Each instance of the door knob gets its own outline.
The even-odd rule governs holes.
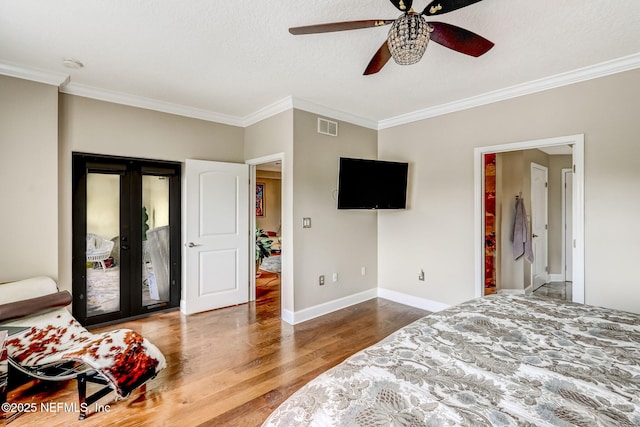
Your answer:
[[[537,234],[533,234],[532,237],[534,238],[539,237]]]
[[[189,242],[188,245],[189,248],[198,247],[196,246],[200,246],[202,245],[196,244],[192,243],[194,242]]]

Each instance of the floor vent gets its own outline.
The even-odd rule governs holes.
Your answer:
[[[337,136],[338,132],[338,123],[336,122],[327,120],[322,118],[318,118],[318,133],[333,136]]]

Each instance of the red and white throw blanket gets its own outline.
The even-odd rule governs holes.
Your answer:
[[[34,367],[67,360],[83,362],[90,366],[103,375],[110,383],[119,397],[124,397],[166,367],[165,358],[158,348],[136,332],[128,329],[120,329],[97,334],[90,333],[78,322],[71,315],[65,308],[60,308],[38,315],[19,319],[9,324],[11,326],[24,326],[30,328],[12,337],[7,341],[8,356],[21,365],[27,367]]]

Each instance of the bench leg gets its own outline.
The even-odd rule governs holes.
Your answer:
[[[89,374],[83,373],[78,375],[77,377],[79,405],[79,420],[84,420],[88,415],[89,406],[92,405],[100,399],[108,394],[113,390],[110,386],[107,380],[101,377],[94,372]],[[89,396],[87,396],[87,383],[90,382],[104,386]]]
[[[87,385],[86,374],[81,374],[77,376],[77,381],[79,404],[79,420],[83,420],[87,417],[86,391]]]

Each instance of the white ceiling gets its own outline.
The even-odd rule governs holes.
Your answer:
[[[388,0],[365,0],[350,3],[343,0],[272,1],[167,0],[0,0],[0,73],[62,84],[61,91],[241,125],[284,104],[336,112],[372,127],[384,127],[400,115],[408,120],[437,111],[444,112],[640,66],[640,0],[486,0],[432,19],[457,25],[482,35],[495,43],[495,47],[482,57],[472,58],[431,42],[423,59],[413,66],[399,66],[391,60],[380,73],[370,76],[361,75],[370,59],[384,41],[389,27],[300,36],[289,35],[288,27],[328,22],[365,19],[393,19],[401,14]],[[62,58],[76,58],[85,65],[81,70],[64,68]],[[429,1],[414,0],[414,8],[420,12]]]

